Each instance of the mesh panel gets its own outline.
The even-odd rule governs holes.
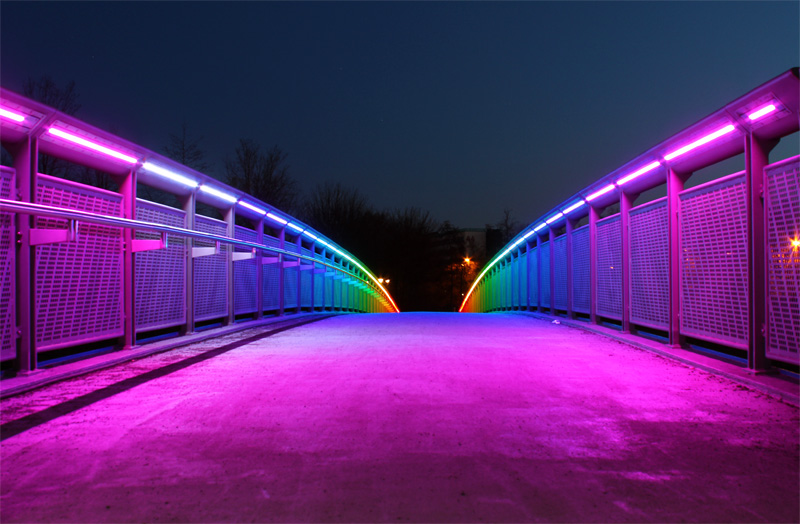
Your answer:
[[[551,303],[550,298],[551,289],[550,284],[550,248],[549,241],[541,243],[541,260],[540,281],[541,287],[542,307],[549,308]]]
[[[554,239],[554,262],[555,294],[554,301],[556,309],[567,310],[567,277],[566,236],[562,235]]]
[[[622,306],[621,237],[621,223],[619,214],[597,221],[597,314],[609,318],[621,320]]]
[[[164,249],[135,253],[135,322],[137,330],[156,329],[186,324],[186,282],[185,278],[186,238],[171,235],[168,239],[168,247]],[[136,219],[178,227],[185,228],[185,211],[142,200],[137,200],[136,211]],[[137,230],[136,239],[159,239],[161,234]]]
[[[14,213],[0,213],[0,361],[10,360],[16,357],[15,331],[16,327],[15,306],[15,256]],[[14,185],[14,171],[4,167],[0,171],[0,199],[11,199]]]
[[[263,236],[262,244],[272,247],[280,248],[280,239],[270,236],[265,233]],[[275,253],[266,252],[271,256],[275,256]]]
[[[323,274],[314,272],[314,306],[318,307],[323,305]]]
[[[631,270],[630,274],[631,322],[658,329],[669,329],[668,259],[667,203],[665,198],[630,211]]]
[[[589,227],[586,225],[572,231],[572,243],[573,253],[572,257],[573,269],[573,311],[588,314],[590,313],[591,294],[590,293],[590,250]]]
[[[291,267],[286,267],[283,269],[284,285],[284,308],[292,308],[297,307],[298,274],[298,266]]]
[[[325,307],[333,307],[334,301],[333,295],[334,291],[334,281],[332,272],[325,272]]]
[[[84,223],[79,226],[77,241],[35,246],[35,337],[37,350],[60,347],[76,343],[123,335],[122,308],[122,236],[121,229]],[[101,215],[121,216],[121,195],[43,175],[37,175],[36,203],[85,211]],[[38,217],[34,220],[38,229],[66,229],[67,220]]]
[[[748,269],[746,213],[746,190],[743,175],[734,175],[681,193],[680,223],[681,227],[681,333],[727,344],[746,349],[748,341],[748,302],[747,273]]]
[[[513,307],[519,306],[519,289],[520,287],[519,276],[520,256],[513,259],[511,270],[510,286],[511,298],[512,298],[511,302]]]
[[[234,310],[235,314],[255,313],[258,309],[257,300],[257,258],[244,260],[233,262],[234,288]],[[235,239],[257,243],[257,232],[253,230],[240,226],[235,226]],[[252,250],[240,248],[235,248],[236,251],[249,252]]]
[[[528,303],[527,296],[527,285],[528,281],[527,262],[527,253],[523,253],[520,259],[519,272],[520,280],[520,284],[518,287],[520,299],[520,306],[527,307]]]
[[[341,296],[342,286],[341,278],[337,278],[333,280],[334,289],[333,292],[333,306],[336,308],[340,308],[342,304]]]
[[[312,307],[312,271],[308,269],[301,271],[301,307]]]
[[[267,263],[262,265],[262,293],[263,307],[264,311],[278,310],[280,306],[280,298],[279,293],[280,287],[280,271],[278,263]],[[267,256],[275,256],[267,252]]]
[[[538,247],[534,247],[530,251],[529,279],[530,283],[529,288],[529,302],[532,307],[538,307],[538,302],[539,281],[538,272],[538,255],[537,251]]]
[[[195,320],[200,321],[219,318],[227,316],[228,300],[227,291],[228,287],[227,276],[227,250],[230,246],[222,244],[219,254],[204,256],[193,259],[194,304]],[[195,216],[195,230],[227,237],[227,223],[200,215]],[[216,244],[211,242],[194,240],[195,247],[212,247]]]
[[[799,363],[798,351],[800,347],[800,247],[791,244],[800,240],[800,156],[791,160],[767,169],[767,245],[768,277],[768,322],[769,328],[767,353],[769,357],[793,363]]]

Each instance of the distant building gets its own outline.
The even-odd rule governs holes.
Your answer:
[[[487,258],[487,232],[486,228],[466,228],[458,230],[464,240],[466,251],[465,255],[474,259],[485,261]]]

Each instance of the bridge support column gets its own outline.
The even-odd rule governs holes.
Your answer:
[[[631,249],[630,242],[630,211],[638,194],[628,194],[621,190],[620,195],[621,247],[622,273],[622,292],[621,296],[622,300],[622,333],[631,333],[630,312],[630,304],[631,300],[630,291]]]
[[[680,193],[684,188],[685,182],[692,173],[679,173],[671,169],[667,169],[667,205],[668,219],[667,231],[668,253],[668,281],[669,325],[668,332],[669,344],[676,349],[685,346],[685,338],[680,333],[681,259],[681,239],[679,214],[680,208]]]
[[[17,328],[16,363],[18,372],[22,375],[33,373],[38,366],[34,332],[35,325],[34,312],[34,295],[33,279],[35,264],[35,248],[30,245],[30,233],[34,219],[32,215],[19,213],[15,215],[17,236],[16,241],[16,298]],[[28,137],[16,145],[16,149],[8,151],[13,155],[13,166],[15,170],[16,189],[18,199],[23,202],[33,202],[35,198],[35,179],[38,168],[38,138]]]
[[[135,329],[135,256],[133,249],[133,240],[135,236],[135,231],[125,227],[122,231],[123,239],[123,280],[122,284],[123,294],[123,325],[124,333],[122,339],[122,349],[126,350],[134,348],[136,342]],[[123,217],[130,219],[136,219],[136,171],[132,170],[120,181],[120,193],[122,197]]]
[[[746,185],[747,191],[747,237],[749,258],[748,259],[748,310],[749,314],[748,351],[748,371],[755,373],[769,372],[770,365],[766,355],[767,316],[766,311],[767,295],[766,272],[766,228],[764,198],[764,168],[769,164],[769,152],[777,145],[778,140],[763,141],[750,132],[745,138]]]

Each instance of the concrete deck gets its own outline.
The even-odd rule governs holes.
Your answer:
[[[269,326],[232,334],[137,360],[5,399],[0,404],[0,520],[4,522],[480,522],[798,522],[800,516],[800,424],[797,408],[728,379],[599,335],[523,315],[475,315],[406,313],[399,315],[341,315],[272,334]]]

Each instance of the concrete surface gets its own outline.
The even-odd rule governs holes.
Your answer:
[[[271,335],[268,327],[244,331],[117,366],[5,399],[0,404],[0,521],[5,522],[541,522],[797,522],[800,518],[800,420],[797,408],[732,381],[598,335],[522,315],[404,314],[337,316]]]

